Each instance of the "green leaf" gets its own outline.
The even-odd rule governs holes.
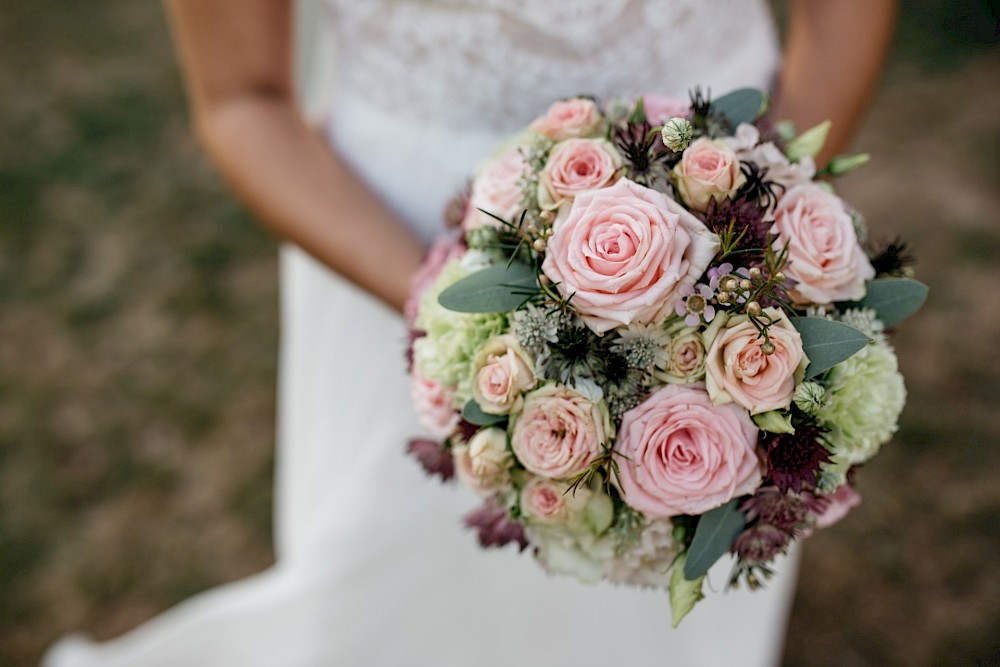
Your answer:
[[[735,498],[722,506],[709,511],[701,516],[696,527],[693,539],[683,566],[683,577],[692,582],[705,575],[711,567],[729,548],[743,529],[746,523],[745,515],[738,509],[739,499]]]
[[[886,327],[893,326],[918,311],[927,299],[928,287],[921,282],[907,278],[883,278],[867,282],[867,292],[865,297],[857,306],[873,309]]]
[[[702,591],[704,575],[692,580],[685,579],[684,571],[687,553],[681,553],[674,563],[669,586],[669,593],[673,628],[677,628],[685,616],[692,610],[696,603],[704,598]]]
[[[534,269],[529,265],[519,262],[513,262],[508,266],[498,264],[476,272],[462,279],[445,289],[439,296],[438,301],[443,307],[453,311],[468,313],[501,313],[513,310],[525,302],[532,292],[537,291],[537,283]]]
[[[497,424],[506,420],[508,416],[491,414],[484,412],[475,400],[471,399],[465,404],[462,410],[462,418],[466,421],[474,425],[487,426]]]
[[[871,339],[859,330],[844,323],[829,320],[819,317],[793,317],[789,319],[800,334],[804,351],[810,362],[806,371],[806,379],[814,377],[852,356],[866,346]]]
[[[787,144],[785,152],[789,160],[795,162],[806,156],[815,158],[822,148],[828,135],[832,123],[828,119],[804,132]]]
[[[773,410],[751,416],[753,420],[760,429],[774,433],[783,433],[794,434],[795,430],[791,422],[791,413],[783,413],[777,410]]]
[[[742,88],[733,91],[711,102],[710,112],[723,115],[729,122],[734,130],[740,123],[750,123],[766,112],[769,102],[767,94],[762,90],[751,88]]]
[[[858,154],[834,156],[826,166],[819,174],[828,174],[832,176],[840,176],[855,170],[867,164],[871,158],[870,154],[866,153],[858,153]]]

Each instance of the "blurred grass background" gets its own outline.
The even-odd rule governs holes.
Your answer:
[[[102,639],[120,633],[197,591],[256,571],[270,564],[271,487],[277,318],[275,245],[230,197],[190,136],[182,93],[160,5],[152,0],[0,0],[0,665],[35,665],[44,646],[65,631],[83,629]],[[808,540],[788,641],[786,665],[999,665],[1000,659],[1000,296],[1000,59],[995,4],[976,0],[906,0],[890,64],[857,145],[875,156],[872,165],[840,182],[843,194],[867,215],[875,237],[905,236],[919,258],[918,276],[933,287],[928,307],[895,338],[911,396],[897,439],[858,476],[865,503],[843,523]]]

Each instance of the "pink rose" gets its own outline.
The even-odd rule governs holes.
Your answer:
[[[663,194],[622,178],[614,185],[577,196],[567,214],[556,221],[543,264],[543,270],[566,298],[572,296],[572,304],[590,328],[599,334],[621,325],[662,322],[671,312],[682,284],[692,284],[704,271],[719,247],[719,239],[690,213]]]
[[[776,320],[768,329],[770,341],[775,347],[773,354],[767,356],[761,351],[765,340],[747,316],[721,317],[719,323],[707,330],[705,334],[708,350],[706,360],[706,382],[708,392],[715,404],[734,402],[750,411],[751,415],[789,407],[796,385],[803,377],[808,361],[803,350],[800,335],[785,315],[777,308],[768,308],[763,311]]]
[[[774,213],[775,248],[782,248],[787,242],[789,260],[784,272],[797,283],[792,292],[797,301],[804,303],[827,304],[837,301],[862,299],[866,293],[865,281],[874,277],[874,270],[858,242],[853,222],[839,198],[814,183],[792,187],[780,199]]]
[[[706,211],[710,199],[720,200],[733,196],[747,180],[740,168],[740,163],[733,149],[723,141],[716,141],[703,137],[694,141],[684,152],[680,161],[674,168],[672,174],[679,195],[690,208],[699,211]]]
[[[404,316],[408,327],[413,328],[418,312],[420,300],[423,295],[439,276],[442,269],[447,263],[462,256],[467,251],[458,234],[452,232],[438,237],[430,248],[422,265],[413,275],[410,280],[411,292],[404,306]]]
[[[521,147],[515,147],[505,151],[487,163],[473,180],[467,212],[462,224],[463,229],[467,231],[484,226],[500,227],[501,223],[493,217],[481,211],[487,211],[493,215],[508,221],[520,215],[522,194],[521,181],[528,167],[524,159]]]
[[[571,388],[556,384],[548,384],[526,395],[522,412],[515,422],[511,439],[511,446],[517,458],[527,470],[543,477],[565,479],[585,470],[602,451],[602,446],[610,437],[611,429],[608,413],[602,403],[596,403],[589,397]]]
[[[671,118],[676,117],[688,118],[692,109],[688,100],[655,94],[644,94],[642,98],[647,121],[654,126],[661,125]]]
[[[603,139],[570,139],[556,145],[539,175],[539,204],[544,209],[556,209],[565,199],[571,199],[581,193],[600,188],[613,183],[620,175],[623,162],[620,155],[611,143]]]
[[[602,122],[602,118],[593,100],[582,98],[574,98],[566,100],[558,101],[552,104],[544,115],[538,118],[530,124],[529,128],[533,131],[546,136],[556,141],[587,136],[598,130]]]
[[[573,492],[567,492],[567,484],[543,477],[532,477],[521,491],[521,509],[525,517],[529,520],[547,524],[565,524],[583,509],[589,499],[591,494],[589,489],[583,488],[579,489],[579,493]]]
[[[735,405],[714,406],[701,384],[665,386],[623,416],[616,449],[624,456],[619,457],[620,481],[619,487],[627,504],[653,518],[664,518],[684,514],[697,515],[719,506],[734,497],[752,492],[762,482],[762,465],[756,453],[758,430],[746,412]]]
[[[411,394],[420,424],[432,435],[437,438],[443,439],[451,436],[459,422],[460,416],[453,400],[453,392],[439,383],[424,377],[415,367],[411,376]]]
[[[473,397],[484,412],[491,414],[505,414],[511,411],[521,397],[521,393],[535,386],[536,380],[531,363],[512,335],[503,335],[492,339],[485,344],[474,362]]]
[[[833,494],[819,496],[819,498],[829,501],[824,511],[816,515],[815,524],[818,529],[826,528],[840,521],[848,514],[850,510],[861,502],[861,497],[849,484],[843,484],[837,488]]]

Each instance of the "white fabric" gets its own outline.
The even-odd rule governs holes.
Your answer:
[[[59,643],[46,658],[46,667],[172,667],[183,665],[247,667],[573,665],[773,665],[780,657],[784,624],[794,586],[795,558],[782,562],[779,575],[764,592],[712,593],[674,632],[666,594],[549,577],[525,554],[481,551],[459,518],[479,502],[468,492],[429,481],[403,450],[406,438],[420,433],[411,412],[403,366],[405,331],[400,319],[293,247],[282,249],[282,334],[276,510],[277,565],[263,574],[198,595],[119,639],[95,646],[77,638]],[[400,217],[428,239],[438,231],[444,202],[503,136],[522,127],[553,98],[582,92],[606,96],[647,91],[683,96],[695,82],[721,92],[742,85],[768,86],[778,61],[774,32],[763,0],[645,0],[342,0],[329,3],[326,27],[335,42],[336,86],[327,127],[331,143]],[[711,572],[711,587],[722,590],[730,563],[721,563]]]

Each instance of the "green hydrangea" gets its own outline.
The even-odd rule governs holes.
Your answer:
[[[825,403],[815,412],[820,424],[829,429],[826,439],[830,446],[836,469],[866,461],[876,454],[880,446],[891,438],[898,428],[898,419],[905,402],[906,394],[903,378],[899,372],[896,356],[888,344],[872,343],[845,361],[831,369],[825,382],[827,391]]]
[[[460,405],[471,398],[471,378],[473,361],[480,349],[491,337],[504,333],[507,329],[507,320],[504,314],[467,314],[449,310],[438,304],[438,297],[443,290],[471,273],[456,259],[445,266],[437,279],[422,296],[415,328],[426,332],[426,336],[417,339],[414,344],[414,361],[423,375],[448,387],[456,387],[456,400]]]

